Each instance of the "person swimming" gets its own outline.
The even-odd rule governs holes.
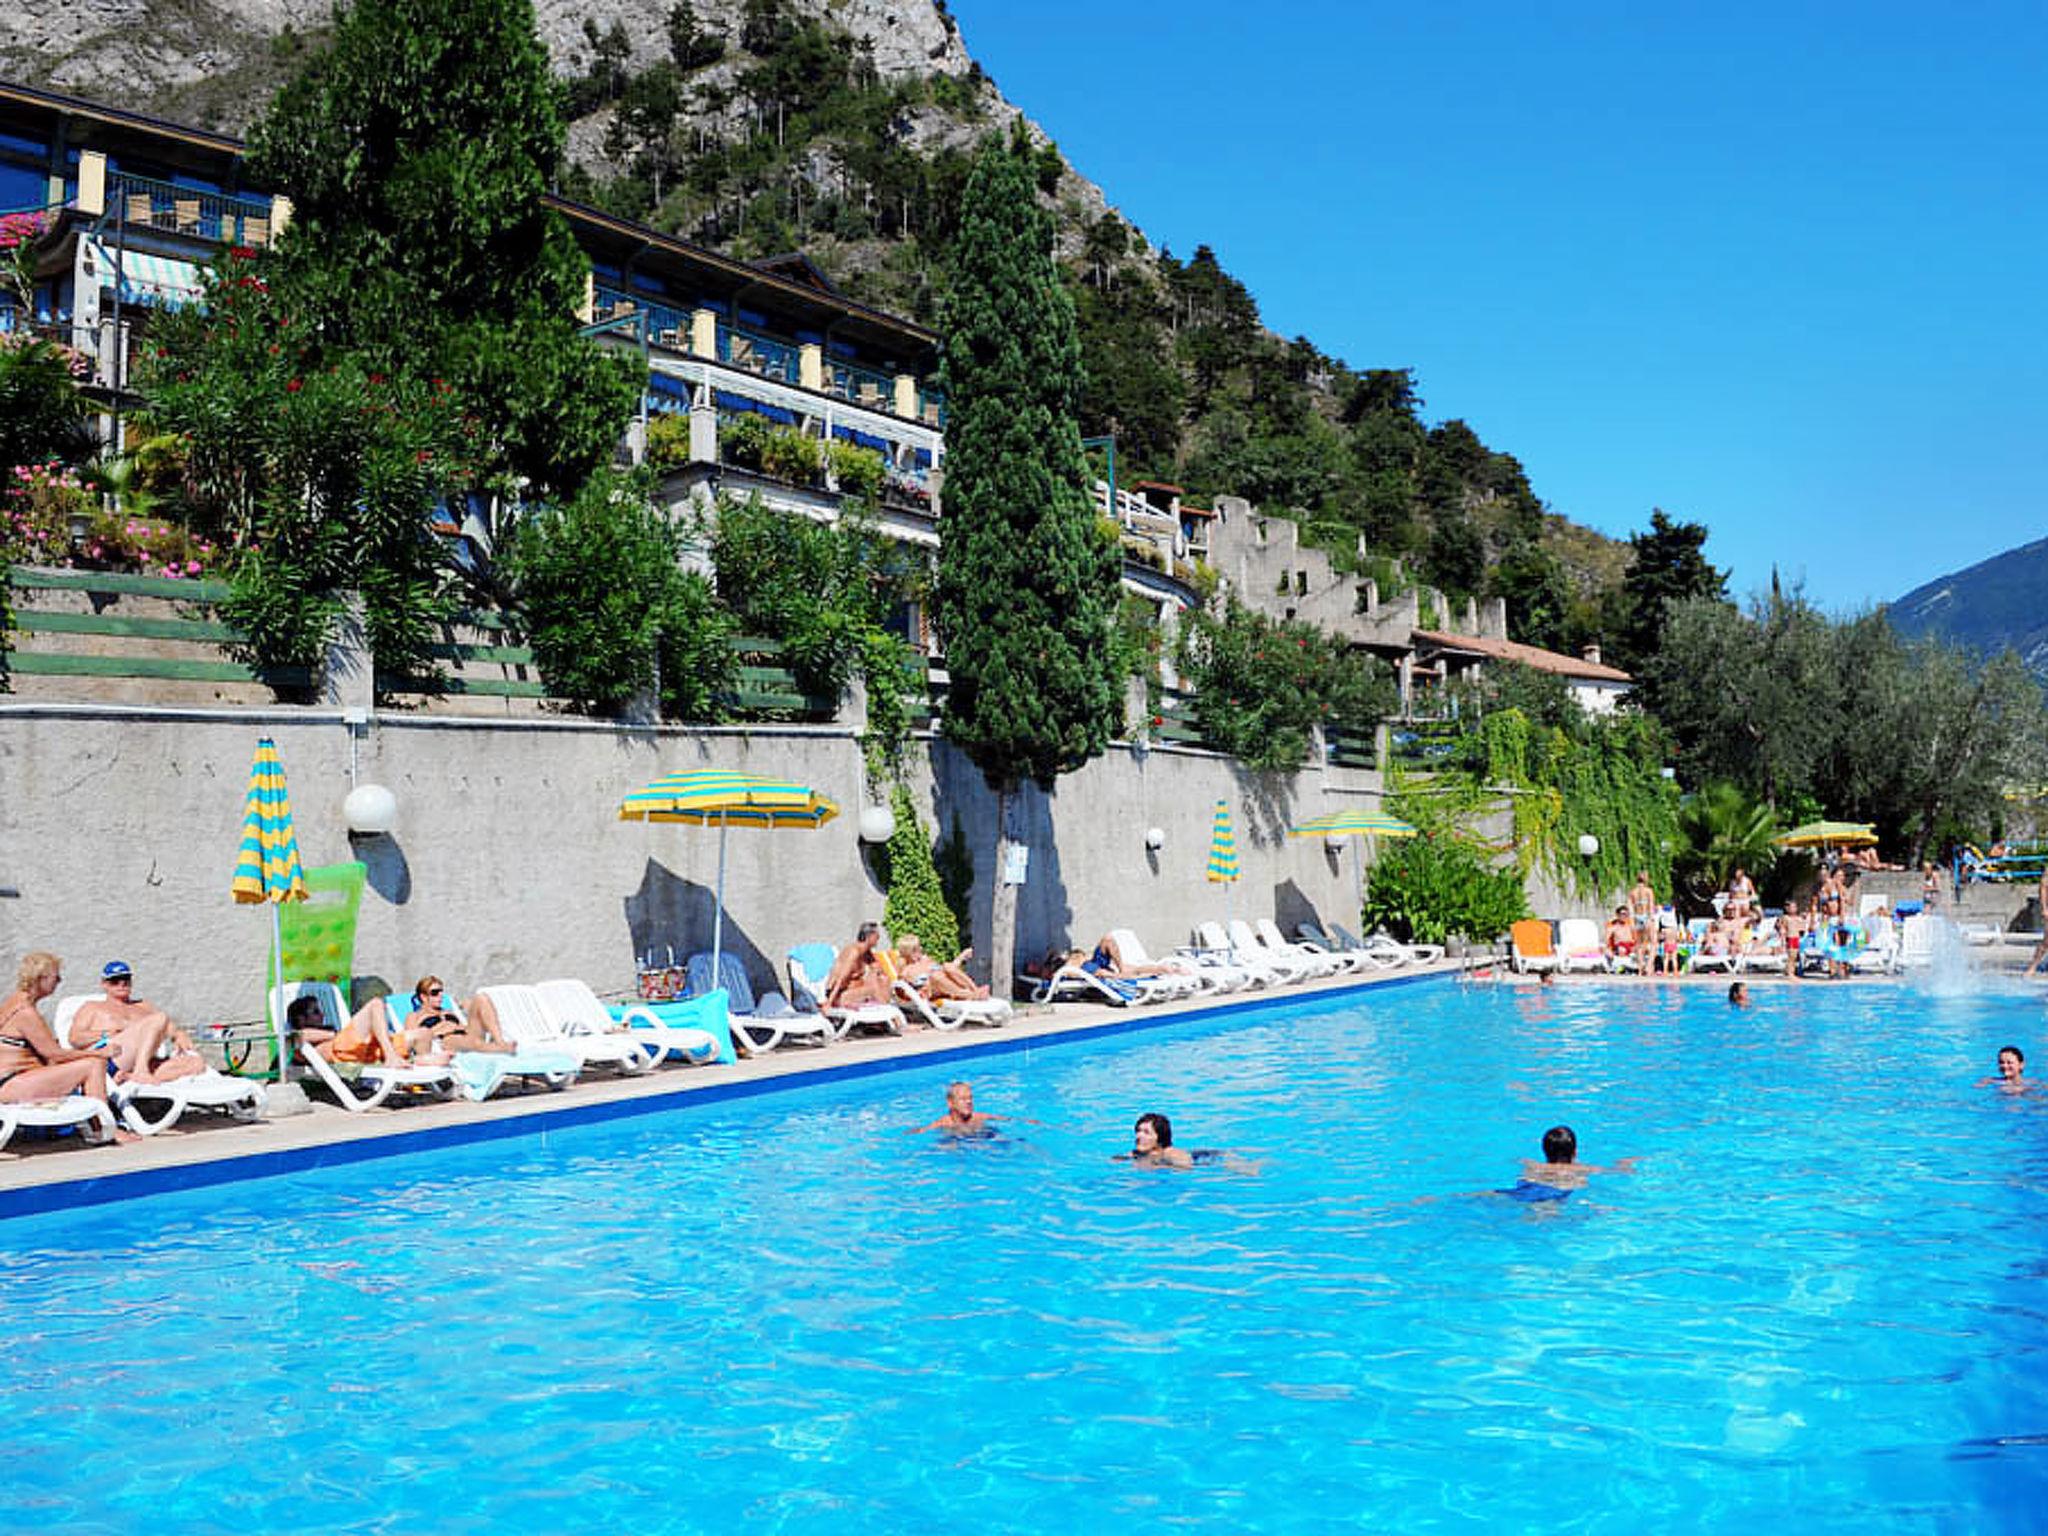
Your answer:
[[[1128,1160],[1136,1166],[1153,1167],[1190,1168],[1196,1160],[1191,1151],[1173,1146],[1173,1133],[1170,1119],[1162,1114],[1147,1112],[1139,1116],[1134,1124],[1132,1149],[1128,1154],[1119,1154],[1118,1160]]]
[[[1631,1171],[1637,1159],[1633,1157],[1621,1159],[1610,1168],[1577,1162],[1577,1137],[1568,1125],[1556,1125],[1547,1130],[1542,1137],[1543,1162],[1524,1160],[1522,1175],[1514,1186],[1490,1192],[1526,1203],[1543,1203],[1561,1201],[1587,1184],[1590,1174]]]
[[[975,1111],[972,1085],[962,1080],[949,1084],[946,1091],[947,1112],[932,1123],[911,1129],[914,1135],[936,1131],[956,1138],[991,1139],[1001,1134],[994,1123],[1007,1117]]]
[[[2024,1052],[2016,1045],[2005,1045],[1997,1053],[1998,1075],[1979,1079],[1978,1086],[1994,1086],[2007,1093],[2022,1094],[2034,1091],[2036,1084],[2025,1078],[2024,1071]]]

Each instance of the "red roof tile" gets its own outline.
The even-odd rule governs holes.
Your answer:
[[[1519,663],[1538,671],[1592,681],[1632,684],[1633,679],[1628,673],[1608,665],[1512,641],[1417,629],[1411,633],[1417,648],[1427,647]]]

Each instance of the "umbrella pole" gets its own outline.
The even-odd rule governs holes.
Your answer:
[[[719,821],[720,831],[718,869],[714,913],[714,940],[712,954],[712,987],[719,986],[720,960],[722,941],[722,924],[723,896],[726,874],[728,820],[726,812],[721,812]]]
[[[266,988],[266,1010],[272,1015],[274,1068],[277,1082],[281,1084],[285,1081],[286,1069],[283,1018],[276,1005],[276,991],[282,985],[281,903],[274,900],[267,903],[272,914],[270,967]]]

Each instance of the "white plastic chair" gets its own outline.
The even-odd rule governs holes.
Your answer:
[[[709,1032],[695,1027],[669,1025],[643,1007],[627,1007],[624,1017],[616,1020],[591,987],[580,978],[560,978],[536,983],[535,988],[546,1011],[563,1032],[571,1036],[607,1035],[622,1036],[655,1048],[656,1065],[674,1053],[687,1063],[702,1065],[717,1061],[721,1043]]]
[[[4,1148],[20,1128],[56,1129],[91,1124],[98,1126],[99,1136],[91,1139],[97,1144],[112,1140],[115,1132],[115,1119],[109,1107],[99,1100],[75,1094],[62,1098],[14,1102],[0,1101],[0,1148]]]
[[[316,1049],[302,1040],[295,1042],[299,1058],[344,1109],[357,1113],[380,1106],[401,1090],[409,1095],[445,1099],[454,1092],[455,1078],[450,1068],[443,1066],[396,1066],[382,1063],[361,1065],[352,1081]],[[351,1018],[337,984],[302,980],[271,989],[268,1000],[273,1029],[282,1030],[291,1005],[304,995],[319,998],[325,1025],[339,1031]]]
[[[210,1067],[203,1072],[162,1083],[127,1082],[111,1086],[111,1101],[122,1123],[139,1135],[150,1136],[173,1127],[189,1108],[221,1110],[240,1122],[260,1119],[267,1100],[263,1089],[256,1081],[230,1076]],[[88,1004],[106,1000],[104,992],[69,996],[57,1002],[52,1030],[61,1045],[74,1049],[70,1035],[77,1015]],[[163,1106],[153,1113],[144,1108],[145,1103]]]
[[[1306,952],[1274,947],[1264,943],[1245,919],[1235,918],[1228,923],[1227,930],[1232,945],[1240,957],[1249,954],[1263,961],[1281,974],[1286,981],[1293,982],[1334,974],[1334,967],[1328,965],[1326,956],[1311,956]]]
[[[562,1052],[574,1058],[582,1067],[611,1066],[630,1076],[650,1072],[659,1053],[653,1045],[625,1033],[569,1034],[547,1005],[537,988],[529,985],[498,985],[480,989],[479,995],[489,999],[505,1039],[519,1048]]]

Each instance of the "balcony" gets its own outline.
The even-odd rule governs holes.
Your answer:
[[[216,244],[267,248],[277,232],[271,198],[213,192],[118,172],[108,176],[106,214],[109,222],[128,231],[146,229]]]

